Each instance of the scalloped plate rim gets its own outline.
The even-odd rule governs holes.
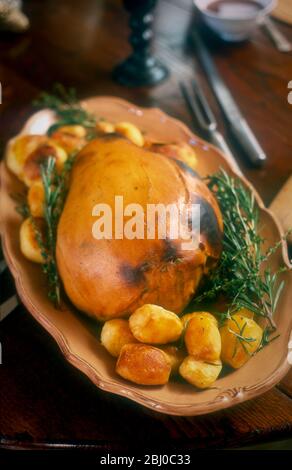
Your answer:
[[[151,399],[139,392],[128,388],[126,383],[113,383],[110,379],[105,379],[86,361],[71,350],[64,334],[37,309],[30,300],[29,295],[22,284],[21,279],[6,246],[6,235],[0,222],[0,232],[2,236],[3,253],[14,278],[18,294],[21,300],[31,314],[55,340],[59,348],[67,361],[83,373],[100,389],[129,399],[157,412],[180,416],[191,416],[207,414],[218,410],[227,408],[259,396],[273,387],[281,380],[291,367],[288,361],[283,361],[281,366],[260,382],[249,388],[242,387],[238,389],[235,387],[218,391],[218,395],[209,402],[186,404],[176,404],[172,402],[160,401],[155,398]],[[187,126],[177,119],[170,116],[156,107],[148,108],[140,107],[120,98],[108,96],[96,96],[82,101],[85,106],[92,101],[101,100],[109,100],[131,109],[139,110],[143,112],[159,114],[163,119],[172,121],[188,135],[195,138],[202,145],[207,145],[215,151],[226,163],[231,171],[247,185],[254,193],[260,209],[266,212],[279,233],[279,238],[283,236],[283,232],[277,220],[272,212],[264,206],[262,199],[252,185],[225,156],[221,151],[208,142],[194,134]],[[23,134],[32,121],[36,120],[37,116],[50,111],[43,109],[30,116],[18,134]],[[289,261],[287,251],[284,242],[282,242],[282,257],[284,262],[288,267],[292,266]],[[4,161],[1,161],[0,177],[2,177]],[[292,329],[289,336],[292,341]],[[231,397],[227,396],[231,393]]]

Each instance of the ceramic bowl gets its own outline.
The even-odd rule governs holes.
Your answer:
[[[199,11],[205,23],[223,39],[227,41],[234,42],[242,41],[248,39],[252,34],[261,20],[273,10],[277,4],[277,0],[255,0],[260,6],[259,10],[252,13],[243,14],[240,18],[235,16],[230,15],[227,17],[221,17],[218,13],[208,10],[208,5],[215,2],[213,0],[194,0],[194,4]]]
[[[176,415],[195,415],[209,413],[255,397],[268,390],[281,380],[290,367],[288,357],[290,347],[292,357],[292,344],[291,340],[292,320],[291,310],[292,298],[292,281],[291,272],[283,274],[286,285],[279,302],[275,317],[280,336],[241,368],[218,379],[213,388],[199,391],[186,383],[172,381],[162,387],[154,387],[138,386],[122,379],[115,372],[115,362],[100,344],[98,337],[98,325],[76,311],[70,304],[64,305],[61,311],[55,309],[48,299],[46,281],[39,266],[26,260],[20,252],[19,243],[19,230],[21,219],[15,210],[15,202],[11,195],[23,191],[23,186],[8,170],[4,162],[1,163],[1,215],[0,224],[4,254],[15,281],[19,296],[26,308],[57,342],[66,360],[87,376],[96,386],[105,391],[125,397],[159,412]],[[236,168],[229,163],[222,153],[196,136],[182,123],[168,116],[158,109],[142,109],[118,98],[98,97],[87,100],[84,104],[95,115],[114,121],[131,121],[144,131],[146,135],[161,142],[183,141],[192,144],[198,156],[198,172],[203,176],[218,171],[221,166],[230,174],[238,176],[253,192],[260,208],[260,224],[263,236],[268,240],[266,248],[280,239],[281,231],[274,217],[264,206],[257,193],[247,181],[238,174]],[[55,118],[50,111],[44,110],[32,116],[23,128],[21,133],[44,133]],[[289,263],[284,244],[270,260],[270,264],[274,269]]]

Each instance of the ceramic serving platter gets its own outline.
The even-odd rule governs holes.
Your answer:
[[[61,311],[55,309],[48,299],[46,281],[39,265],[32,264],[22,256],[19,246],[19,230],[21,219],[15,210],[15,202],[11,195],[23,191],[23,186],[8,170],[2,161],[1,168],[1,231],[4,254],[15,281],[19,297],[27,309],[55,340],[64,354],[64,358],[87,376],[96,386],[105,391],[120,395],[159,412],[176,415],[198,415],[229,407],[262,394],[279,382],[289,369],[289,346],[292,354],[291,332],[292,328],[292,281],[291,272],[282,274],[286,284],[277,308],[275,318],[280,336],[240,369],[218,379],[214,387],[203,391],[197,391],[194,387],[182,382],[172,382],[162,387],[154,387],[138,386],[122,379],[114,372],[115,362],[101,345],[98,339],[98,325],[88,321],[68,304],[64,306]],[[203,141],[192,133],[185,125],[157,109],[143,109],[120,99],[109,97],[97,97],[84,101],[84,106],[98,117],[102,117],[112,121],[129,121],[135,124],[150,138],[160,142],[188,142],[194,147],[198,158],[198,173],[203,176],[217,171],[222,167],[229,173],[238,176],[254,193],[260,208],[260,221],[261,233],[267,241],[265,249],[277,242],[283,234],[275,218],[264,206],[259,196],[249,183],[240,175],[236,167],[219,150]],[[55,118],[51,111],[44,110],[32,115],[20,133],[44,134]],[[269,261],[273,269],[285,265],[290,266],[284,243],[282,247]]]

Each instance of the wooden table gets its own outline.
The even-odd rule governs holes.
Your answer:
[[[148,448],[154,444],[163,448],[185,450],[200,448],[229,448],[292,437],[292,373],[288,374],[281,384],[261,397],[233,408],[202,417],[178,418],[154,413],[124,399],[99,391],[83,375],[67,364],[53,341],[23,308],[19,308],[0,324],[3,362],[0,366],[0,442],[3,448],[92,448],[103,451]],[[41,89],[48,89],[56,81],[76,87],[80,97],[95,95],[113,95],[120,96],[143,106],[157,106],[191,126],[191,120],[178,90],[178,80],[192,78],[193,68],[198,66],[194,52],[187,39],[192,23],[192,0],[160,0],[155,21],[156,38],[154,44],[158,56],[170,67],[172,74],[169,80],[154,89],[126,89],[111,81],[111,68],[130,52],[127,42],[127,17],[118,0],[41,0],[26,0],[25,9],[33,25],[27,34],[20,36],[0,34],[0,79],[3,89],[3,103],[0,107],[1,144],[20,130],[21,125],[32,112],[31,101]],[[291,128],[292,106],[287,103],[288,81],[292,79],[292,56],[277,52],[268,38],[258,31],[250,43],[239,45],[223,45],[220,41],[209,40],[209,46],[220,70],[242,110],[268,155],[267,165],[260,170],[250,168],[238,153],[238,158],[242,170],[255,186],[268,205],[292,171],[292,151]],[[224,125],[216,103],[199,69],[204,86],[224,130]],[[279,24],[284,33],[292,40],[292,28]],[[2,292],[11,289],[12,281],[8,278],[2,285]]]

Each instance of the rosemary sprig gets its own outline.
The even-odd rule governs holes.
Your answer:
[[[19,193],[14,193],[10,195],[12,199],[16,202],[16,207],[15,205],[16,212],[20,214],[23,219],[25,219],[29,217],[30,215],[29,204],[28,206],[27,199],[27,194]]]
[[[210,275],[203,292],[194,301],[199,304],[207,300],[214,300],[220,293],[227,299],[229,308],[224,318],[230,318],[231,314],[244,307],[252,311],[255,315],[267,318],[269,333],[275,329],[273,317],[284,283],[283,281],[279,283],[279,276],[286,268],[281,269],[274,273],[269,269],[264,269],[264,264],[269,258],[281,245],[281,240],[264,254],[262,250],[264,239],[259,235],[258,226],[259,213],[253,194],[238,179],[230,177],[225,171],[221,171],[208,177],[208,185],[218,201],[223,217],[224,224],[223,249],[221,258],[217,266]]]
[[[45,234],[42,234],[37,223],[29,213],[29,208],[25,203],[18,206],[18,211],[25,216],[30,216],[34,226],[37,240],[44,260],[43,269],[47,277],[50,290],[49,295],[50,299],[58,306],[60,303],[60,280],[57,267],[55,250],[56,250],[57,227],[64,204],[68,186],[68,179],[72,165],[76,156],[72,154],[66,161],[61,174],[57,171],[55,160],[53,157],[49,157],[45,164],[41,165],[41,175],[44,188],[45,196],[44,206]],[[87,139],[90,140],[96,136],[96,118],[84,109],[77,98],[75,88],[70,88],[66,89],[63,85],[56,83],[53,88],[52,93],[43,92],[33,103],[36,107],[52,109],[56,116],[56,122],[48,129],[47,134],[50,135],[61,126],[72,125],[81,125],[87,129]]]
[[[48,135],[50,135],[60,127],[67,125],[82,125],[88,129],[88,135],[92,138],[96,136],[95,130],[96,122],[96,118],[85,110],[80,104],[77,98],[75,88],[70,88],[66,89],[63,85],[56,83],[53,88],[52,93],[42,92],[39,97],[32,103],[37,107],[50,109],[54,111],[57,117],[57,121],[48,129]]]
[[[262,349],[267,345],[274,341],[275,340],[280,336],[279,334],[275,335],[271,338],[270,335],[271,337],[272,332],[270,328],[266,327],[263,332],[261,342],[256,352],[260,351]]]
[[[26,201],[22,201],[24,202],[20,203],[16,206],[16,210],[22,217],[24,219],[28,217],[29,217],[30,214],[29,207]]]
[[[60,216],[62,212],[68,188],[68,178],[76,155],[71,155],[66,161],[61,173],[59,174],[56,167],[56,163],[54,157],[49,157],[45,164],[41,165],[41,173],[45,196],[44,206],[45,234],[41,233],[35,220],[31,217],[36,234],[36,238],[42,254],[44,261],[42,265],[43,271],[47,276],[49,287],[49,298],[53,301],[56,306],[60,305],[60,300],[61,283],[58,271],[56,259],[56,248],[57,228]]]
[[[237,351],[237,343],[241,344],[242,348],[244,349],[245,353],[251,356],[251,354],[247,348],[245,343],[251,343],[255,341],[255,338],[251,337],[244,336],[243,334],[245,329],[247,325],[246,321],[243,326],[241,328],[235,318],[232,319],[235,323],[239,331],[239,333],[238,333],[233,330],[229,328],[228,329],[229,332],[233,334],[236,338],[237,341],[236,341],[234,349],[233,356],[234,357]]]
[[[72,107],[78,105],[78,100],[76,95],[76,91],[73,87],[66,88],[60,83],[55,83],[52,89],[52,93],[42,92],[37,99],[33,101],[33,105],[40,107],[45,107],[53,110],[57,112],[61,108],[66,105],[69,107]]]

